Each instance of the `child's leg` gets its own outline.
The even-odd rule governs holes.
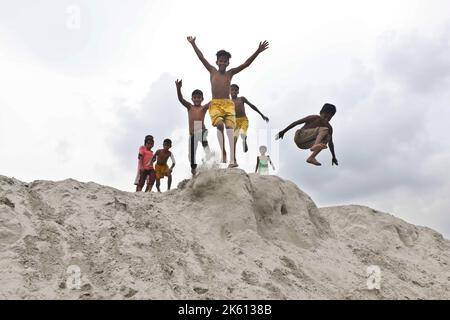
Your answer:
[[[235,148],[234,129],[232,128],[227,128],[226,130],[229,142],[230,152],[230,167],[237,167],[237,165],[235,157]]]
[[[140,174],[138,184],[136,187],[136,192],[141,192],[146,182],[147,175],[145,171],[141,171]]]
[[[207,137],[208,132],[207,129],[203,129],[202,132],[202,137],[201,142],[205,153],[206,159],[207,160],[209,160],[211,156],[211,152],[208,144]]]
[[[244,152],[247,152],[248,150],[247,139],[247,135],[245,133],[241,133],[241,137],[243,141],[243,148]]]
[[[318,149],[320,150],[313,151],[309,158],[305,161],[311,164],[313,164],[317,166],[321,166],[321,163],[316,160],[315,158],[322,150],[323,149]]]
[[[222,162],[225,163],[226,163],[227,159],[226,158],[226,153],[224,145],[224,125],[222,121],[220,121],[217,125],[217,135],[222,154]]]
[[[160,178],[157,177],[156,180],[156,187],[158,192],[162,192],[160,190]]]
[[[320,127],[318,131],[318,133],[313,146],[312,146],[310,150],[314,152],[315,151],[325,149],[327,148],[326,144],[327,142],[325,138],[328,136],[328,128],[324,127]]]
[[[234,160],[235,164],[237,162],[236,159],[236,152],[235,154],[236,148],[238,137],[238,135],[234,135],[234,148],[233,146],[234,150]]]
[[[145,192],[149,192],[151,191],[153,186],[155,182],[155,172],[152,168],[152,170],[150,170],[149,176],[147,182],[147,186]]]
[[[172,181],[172,177],[170,173],[167,177],[168,177],[168,190],[170,190]]]

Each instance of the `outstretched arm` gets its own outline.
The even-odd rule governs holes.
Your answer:
[[[279,132],[275,137],[276,140],[281,139],[283,139],[284,134],[291,129],[296,126],[306,122],[311,118],[309,117],[315,117],[313,116],[308,116],[306,117],[301,119],[294,122],[284,129]]]
[[[330,151],[332,155],[332,165],[338,165],[338,162],[335,155],[334,143],[333,142],[332,137],[331,136],[329,143],[328,143]]]
[[[196,38],[191,36],[188,36],[187,39],[189,43],[191,43],[192,46],[195,52],[200,60],[208,71],[211,72],[216,69],[204,58],[203,54],[197,46],[195,42]]]
[[[269,121],[269,118],[263,115],[258,109],[258,108],[251,103],[244,97],[242,97],[244,102],[245,103],[250,106],[253,110],[260,114],[263,119],[267,122]]]
[[[235,68],[230,69],[229,73],[230,72],[233,76],[234,75],[238,73],[249,66],[251,66],[250,65],[260,53],[268,48],[269,44],[267,41],[262,41],[264,42],[260,42],[258,49],[256,50],[254,54],[247,59],[243,64]]]
[[[175,82],[177,90],[177,93],[178,99],[182,105],[183,104],[186,108],[188,108],[189,110],[190,106],[189,102],[184,99],[181,92],[182,82],[182,80],[178,80],[178,78]]]

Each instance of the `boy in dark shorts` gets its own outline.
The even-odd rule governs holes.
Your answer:
[[[180,102],[183,106],[185,106],[188,112],[189,130],[189,157],[192,175],[195,175],[197,166],[196,159],[196,154],[198,142],[201,142],[208,160],[210,156],[210,150],[207,139],[207,130],[204,124],[204,118],[209,106],[209,103],[202,106],[203,98],[203,94],[201,90],[197,89],[192,92],[192,104],[185,100],[181,92],[182,80],[176,80],[177,95]]]
[[[164,176],[168,176],[168,190],[170,190],[172,179],[172,171],[175,165],[175,160],[173,154],[169,150],[172,146],[172,141],[169,139],[165,139],[163,143],[163,149],[157,150],[152,159],[152,162],[157,161],[155,166],[156,178],[156,187],[159,193],[160,191],[160,179],[164,178]],[[167,164],[169,157],[171,158],[172,164],[170,168]]]
[[[336,108],[334,105],[326,103],[322,108],[319,115],[311,115],[294,122],[276,135],[275,140],[282,139],[284,135],[287,131],[300,124],[305,123],[305,125],[300,129],[296,131],[294,139],[297,146],[301,149],[310,149],[312,153],[305,162],[318,166],[322,165],[314,158],[324,149],[326,149],[328,143],[332,157],[332,165],[339,165],[335,155],[334,144],[332,139],[333,129],[329,122],[336,113]]]
[[[153,167],[153,161],[152,163],[153,156],[153,152],[151,149],[154,145],[154,140],[152,135],[146,135],[144,142],[144,146],[139,147],[138,162],[139,174],[139,178],[138,183],[136,187],[136,192],[142,191],[142,190],[147,180],[147,186],[144,192],[150,192],[152,188],[155,181],[155,171]]]

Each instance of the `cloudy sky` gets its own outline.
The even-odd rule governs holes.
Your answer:
[[[189,176],[187,153],[187,114],[176,98],[174,80],[182,77],[184,98],[189,99],[193,89],[201,88],[210,100],[209,77],[186,40],[187,35],[196,35],[198,46],[213,64],[216,50],[226,49],[232,53],[231,66],[239,65],[254,52],[261,40],[269,40],[270,48],[261,54],[250,67],[234,78],[243,95],[262,110],[270,119],[269,125],[250,109],[249,154],[243,155],[239,144],[238,163],[249,172],[254,170],[258,145],[266,144],[275,163],[277,175],[295,182],[321,206],[344,204],[361,204],[394,214],[412,223],[432,227],[450,238],[450,143],[447,130],[450,114],[450,4],[447,0],[331,1],[246,1],[108,0],[20,0],[14,1],[0,0],[0,174],[28,181],[39,179],[59,180],[71,177],[83,181],[92,181],[129,191],[133,190],[137,150],[146,134],[154,134],[158,148],[166,137],[172,137],[177,164],[174,173],[174,184]],[[273,140],[274,132],[307,115],[317,113],[325,102],[334,103],[339,109],[332,123],[339,167],[332,166],[329,152],[325,151],[317,157],[324,165],[320,168],[305,164],[306,153],[297,149],[293,142],[294,129],[280,143]],[[210,144],[217,149],[216,133],[210,129]]]

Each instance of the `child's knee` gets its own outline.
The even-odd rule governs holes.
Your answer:
[[[216,126],[216,127],[219,131],[223,131],[224,129],[224,123],[221,121],[219,121]]]

